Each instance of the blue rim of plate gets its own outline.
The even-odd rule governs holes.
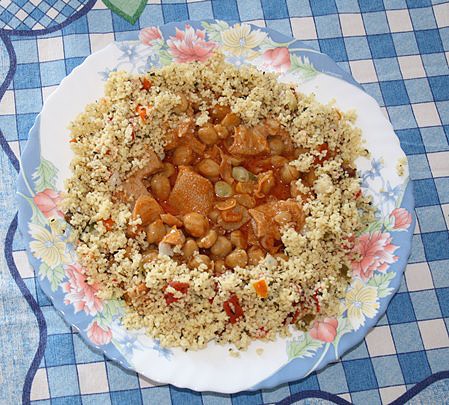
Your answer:
[[[389,303],[399,288],[401,281],[411,250],[411,243],[416,220],[413,214],[411,226],[407,232],[394,232],[392,242],[400,248],[396,253],[399,258],[397,262],[391,265],[396,275],[388,286],[394,290],[392,294],[380,299],[380,307],[375,317],[366,319],[366,323],[357,331],[346,335],[341,339],[339,347],[339,358],[362,341],[366,335],[377,323],[386,311]],[[127,370],[135,371],[125,358],[112,343],[101,347],[94,344],[87,338],[85,327],[90,320],[82,318],[82,313],[75,314],[71,306],[65,305],[63,301],[64,295],[60,289],[54,292],[50,289],[48,281],[40,279],[36,274],[42,289],[67,324],[77,330],[86,344],[119,364]],[[307,57],[317,71],[343,80],[363,90],[362,86],[355,81],[351,76],[336,64],[329,56],[317,51],[299,40],[295,40],[287,48],[295,48],[294,53],[298,56]],[[39,131],[40,113],[29,133],[28,140],[20,160],[20,170],[17,187],[17,191],[23,194],[28,194],[28,189],[23,178],[24,172],[29,178],[40,163],[40,138]],[[307,377],[303,366],[309,359],[295,358],[268,377],[247,390],[251,391],[273,388],[282,384]],[[32,215],[32,210],[23,198],[17,196],[19,229],[26,243],[29,260],[37,275],[38,262],[31,253],[29,248],[30,238],[27,227]],[[175,28],[183,29],[186,23],[195,28],[202,28],[201,22],[213,23],[217,20],[206,20],[197,21],[191,20],[180,22],[174,22],[159,26],[164,38],[175,34]],[[410,212],[414,211],[413,185],[409,179],[400,207]],[[275,42],[288,42],[295,39],[271,29],[247,24],[267,33]],[[320,363],[315,372],[320,370],[337,360],[330,350]]]

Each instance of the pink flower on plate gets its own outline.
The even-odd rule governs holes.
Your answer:
[[[90,340],[95,344],[99,346],[109,344],[112,338],[112,332],[110,328],[105,329],[99,325],[97,321],[95,320],[89,324],[87,331],[87,335]]]
[[[403,231],[407,230],[412,222],[412,215],[406,209],[402,208],[395,208],[391,213],[389,218],[393,217],[394,221],[393,230],[402,231]]]
[[[313,327],[309,332],[310,336],[314,339],[329,343],[333,341],[337,333],[338,320],[334,318],[326,318],[322,321],[314,321]]]
[[[176,35],[166,41],[171,53],[174,57],[175,61],[182,63],[197,61],[204,62],[211,56],[213,51],[217,46],[215,42],[205,40],[205,33],[203,30],[195,29],[186,23],[184,32],[176,28]]]
[[[139,40],[144,44],[150,46],[152,46],[152,41],[163,38],[160,30],[158,27],[152,26],[153,27],[148,27],[141,30],[139,34]]]
[[[64,300],[65,305],[73,304],[75,308],[75,313],[83,310],[86,314],[94,316],[104,308],[102,302],[96,295],[99,288],[96,284],[91,285],[87,283],[86,276],[83,269],[77,265],[68,265],[65,269],[69,280],[62,284],[62,289],[66,294]]]
[[[277,71],[284,72],[288,71],[290,67],[291,63],[289,50],[285,46],[280,48],[269,49],[264,52],[263,57],[265,65],[271,67]]]
[[[58,205],[61,200],[59,193],[48,188],[36,194],[33,199],[36,205],[46,218],[57,217],[63,217],[63,213],[58,209]]]
[[[360,276],[365,281],[372,277],[375,270],[382,272],[386,271],[389,265],[397,261],[398,257],[392,254],[399,248],[391,243],[392,239],[388,232],[384,233],[377,231],[372,233],[366,233],[362,235],[356,240],[355,245],[352,251],[352,268],[353,274]]]

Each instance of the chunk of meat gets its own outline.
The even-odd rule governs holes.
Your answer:
[[[163,212],[162,208],[154,198],[149,195],[141,195],[137,200],[135,204],[133,209],[132,216],[133,220],[140,217],[142,222],[140,226],[145,226],[157,220]]]
[[[280,240],[281,236],[281,225],[273,219],[280,213],[289,213],[291,220],[289,224],[293,226],[298,231],[304,226],[304,214],[298,202],[293,200],[282,201],[270,202],[249,210],[249,214],[252,216],[252,227],[257,238],[270,237],[274,238],[276,240]]]
[[[135,201],[141,196],[146,195],[150,195],[146,187],[143,182],[143,179],[159,171],[163,170],[164,167],[162,162],[155,152],[148,148],[148,164],[144,168],[140,169],[123,182],[122,185],[124,191],[128,199],[128,200]]]
[[[149,193],[146,187],[143,183],[141,177],[134,175],[122,183],[122,187],[125,194],[127,200],[137,200],[140,196],[149,195]]]
[[[178,175],[174,186],[170,194],[168,201],[169,204],[174,207],[182,214],[186,214],[190,212],[196,212],[205,215],[212,209],[214,202],[214,193],[212,183],[207,179],[185,166],[180,166]]]
[[[232,143],[228,149],[232,154],[236,154],[248,156],[261,154],[269,151],[269,147],[268,142],[265,135],[261,131],[252,130],[246,127],[242,126],[238,126],[235,130]]]
[[[163,164],[161,160],[158,156],[152,149],[148,149],[148,163],[144,168],[139,171],[141,176],[146,177],[155,173],[159,171],[163,170]]]

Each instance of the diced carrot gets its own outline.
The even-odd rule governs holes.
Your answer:
[[[142,87],[144,90],[148,90],[150,89],[152,85],[151,81],[146,78],[143,78],[142,83]]]
[[[267,298],[268,296],[268,286],[265,280],[263,279],[257,281],[252,283],[257,295],[261,298]]]
[[[223,303],[223,306],[226,313],[229,317],[229,320],[231,324],[235,323],[243,317],[244,313],[242,308],[240,305],[238,298],[234,293],[228,300]]]
[[[75,138],[72,139],[68,142],[73,143],[77,143],[77,139],[73,139]]]
[[[102,221],[107,231],[111,231],[113,227],[113,226],[115,223],[111,218],[107,218],[109,219],[103,220]]]
[[[144,123],[146,122],[147,114],[147,109],[143,106],[139,104],[136,108],[136,111],[139,115],[141,119]]]

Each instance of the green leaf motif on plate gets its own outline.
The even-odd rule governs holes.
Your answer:
[[[41,279],[47,278],[50,283],[52,291],[56,291],[65,277],[65,273],[62,265],[57,266],[53,268],[50,267],[45,263],[43,261],[39,267],[39,272]]]
[[[389,285],[392,279],[394,278],[396,274],[392,272],[388,273],[380,274],[377,274],[372,278],[368,281],[367,285],[378,288],[378,292],[377,294],[379,298],[383,298],[389,295],[393,292],[393,288],[390,288]]]
[[[303,333],[302,335],[288,342],[287,349],[287,354],[289,360],[300,357],[311,357],[315,354],[317,350],[323,346],[323,342],[316,340],[312,339],[307,333]]]
[[[146,0],[103,0],[103,3],[112,11],[132,24],[134,24],[142,13],[144,9],[146,4]]]
[[[299,57],[296,55],[291,53],[290,58],[291,62],[291,66],[289,72],[294,73],[300,73],[304,80],[311,79],[319,73],[311,63],[307,57]]]
[[[59,170],[49,161],[41,157],[40,163],[35,172],[33,173],[32,178],[33,178],[35,187],[34,188],[36,192],[41,192],[47,189],[55,189],[56,176]]]
[[[216,42],[221,42],[221,32],[228,29],[229,25],[224,21],[217,21],[217,23],[214,23],[202,22],[202,25],[206,31],[210,40],[212,40]]]

